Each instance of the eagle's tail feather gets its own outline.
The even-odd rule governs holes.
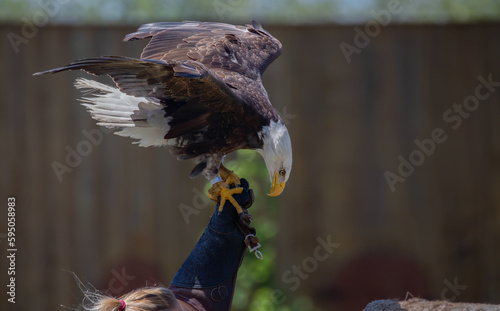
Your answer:
[[[109,86],[93,80],[78,78],[75,83],[76,89],[87,89],[89,90],[81,100],[83,104],[89,111],[94,119],[98,121],[98,125],[121,130],[114,133],[120,136],[129,137],[140,140],[135,142],[144,147],[153,146],[164,146],[168,144],[168,140],[164,138],[170,128],[169,124],[170,118],[165,117],[164,106],[160,103],[156,102],[152,99],[131,96],[123,93],[117,88]]]

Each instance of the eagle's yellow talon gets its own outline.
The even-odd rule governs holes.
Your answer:
[[[226,200],[229,200],[235,208],[237,211],[240,215],[243,211],[241,207],[233,197],[234,194],[241,194],[243,190],[243,188],[235,188],[231,189],[227,188],[222,188],[220,194],[221,199],[219,207],[219,212],[222,212],[224,205]]]
[[[224,182],[220,181],[213,185],[209,190],[209,198],[213,200],[218,202],[220,197],[219,213],[223,211],[224,205],[227,199],[233,205],[238,213],[239,215],[243,212],[242,208],[233,197],[234,194],[240,194],[243,192],[243,188],[239,187],[230,189],[228,187]]]

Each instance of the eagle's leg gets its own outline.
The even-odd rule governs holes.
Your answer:
[[[240,178],[232,171],[228,169],[222,164],[221,163],[219,170],[219,172],[220,176],[226,185],[233,185],[237,187],[240,186]]]
[[[232,171],[228,169],[221,164],[219,169],[219,173],[222,180],[215,183],[209,190],[209,198],[217,202],[220,202],[219,209],[220,213],[223,210],[226,200],[230,201],[235,208],[239,214],[243,214],[243,210],[233,197],[234,194],[241,194],[244,189],[240,187],[240,178]],[[236,187],[230,189],[228,185],[233,185]]]

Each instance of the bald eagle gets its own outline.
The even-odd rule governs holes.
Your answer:
[[[142,25],[137,31],[126,36],[124,41],[150,38],[139,59],[119,56],[108,56],[76,60],[66,66],[37,73],[35,75],[58,73],[67,70],[82,70],[93,75],[109,75],[116,84],[117,88],[87,79],[78,79],[75,84],[76,88],[89,90],[82,101],[99,125],[119,130],[114,134],[133,138],[139,146],[169,146],[179,160],[194,159],[197,163],[191,173],[192,178],[201,174],[211,181],[210,198],[220,202],[221,210],[226,200],[230,200],[241,214],[241,209],[231,195],[242,192],[237,175],[222,165],[224,157],[235,150],[250,149],[258,151],[263,157],[271,179],[271,196],[278,196],[283,190],[292,168],[292,148],[288,131],[283,121],[271,104],[262,82],[262,73],[281,54],[282,44],[253,20],[250,25],[242,26],[211,22],[162,22]]]

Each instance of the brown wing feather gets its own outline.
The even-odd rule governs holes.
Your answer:
[[[251,25],[239,26],[221,23],[188,21],[179,23],[173,22],[144,24],[140,27],[137,32],[127,35],[124,40],[134,40],[146,38],[152,38],[141,54],[141,58],[169,61],[173,60],[180,61],[192,61],[201,63],[223,81],[236,94],[247,104],[269,120],[278,120],[279,116],[271,105],[266,91],[262,84],[261,77],[267,66],[281,54],[282,45],[279,41],[262,28],[259,23],[252,21]]]
[[[198,117],[208,112],[217,112],[229,106],[236,110],[241,109],[242,103],[240,98],[218,77],[206,69],[202,64],[191,61],[171,61],[167,62],[155,60],[142,60],[118,56],[110,56],[106,57],[77,60],[64,67],[54,69],[36,74],[42,74],[55,73],[67,70],[83,70],[91,74],[100,75],[106,74],[110,76],[122,92],[137,97],[153,97],[165,102],[167,113],[170,108],[172,112],[179,110],[179,117],[174,119],[178,124],[172,124],[171,136],[178,136],[192,130],[206,125],[206,117],[200,118]]]
[[[134,40],[146,38],[152,38],[141,54],[141,58],[163,60],[192,60],[200,62],[210,69],[236,72],[258,81],[268,65],[280,55],[282,46],[280,42],[263,29],[257,22],[252,21],[252,25],[238,26],[220,23],[199,22],[165,23],[154,23],[142,25],[137,32],[127,35],[124,40]]]
[[[263,122],[263,115],[256,112],[254,108],[246,104],[239,95],[216,75],[211,71],[206,69],[203,64],[193,61],[178,61],[172,60],[168,62],[157,60],[142,60],[118,56],[109,56],[105,57],[84,59],[73,62],[66,66],[38,73],[36,75],[61,72],[67,70],[83,70],[89,73],[97,75],[107,74],[111,77],[123,93],[138,97],[153,97],[165,103],[165,110],[166,114],[173,117],[170,124],[171,128],[165,138],[173,138],[191,134],[208,126],[219,129],[211,131],[215,135],[212,139],[220,142],[228,139],[225,135],[232,134],[241,124],[233,120],[244,121],[255,132],[256,127]],[[241,79],[233,83],[243,83]],[[221,148],[216,144],[214,148]],[[249,91],[254,88],[248,87]]]

